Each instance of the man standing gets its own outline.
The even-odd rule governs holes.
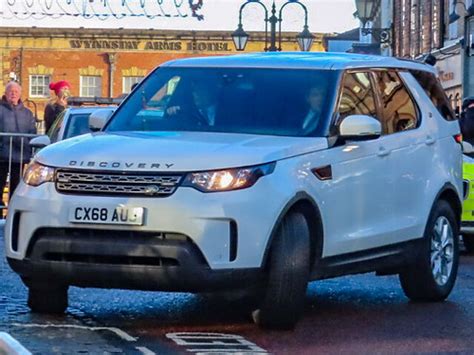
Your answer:
[[[0,133],[9,133],[32,134],[36,133],[35,120],[31,111],[22,104],[21,97],[21,87],[18,83],[11,81],[6,86],[5,93],[0,102]],[[31,151],[28,138],[2,136],[0,140],[0,196],[2,196],[4,188],[6,184],[7,177],[10,167],[10,184],[9,191],[11,195],[20,181],[21,162],[26,163],[31,159]]]
[[[472,144],[474,143],[474,97],[471,96],[466,98],[463,100],[461,116],[459,121],[461,128],[461,132],[463,136],[463,140],[464,140]]]

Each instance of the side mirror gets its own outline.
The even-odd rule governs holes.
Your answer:
[[[29,144],[32,148],[37,149],[41,149],[51,144],[51,140],[50,140],[49,136],[45,135],[41,135],[31,139],[29,142]]]
[[[374,139],[380,137],[382,131],[382,127],[380,121],[370,116],[364,115],[350,115],[343,119],[339,126],[339,132],[341,137],[346,139],[359,140],[365,140]]]
[[[470,154],[474,153],[474,147],[469,143],[465,141],[463,141],[462,144],[462,150],[463,154]]]
[[[100,131],[105,125],[108,120],[112,115],[114,111],[113,109],[100,109],[93,112],[92,113],[89,117],[89,127],[92,132]]]

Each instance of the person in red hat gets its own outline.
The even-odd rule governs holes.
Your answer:
[[[50,102],[46,105],[44,114],[45,130],[47,132],[53,123],[56,118],[60,113],[66,109],[67,105],[67,100],[70,95],[70,90],[71,86],[68,81],[63,80],[55,83],[50,83],[49,88],[55,92],[55,98]]]

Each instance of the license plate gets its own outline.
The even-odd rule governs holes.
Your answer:
[[[118,206],[112,207],[80,206],[75,206],[69,209],[69,221],[73,223],[104,224],[133,225],[143,225],[145,210],[143,207],[134,207]]]

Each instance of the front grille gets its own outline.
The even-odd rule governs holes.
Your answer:
[[[138,173],[92,172],[88,172],[64,170],[58,170],[56,176],[56,188],[58,192],[77,194],[102,194],[128,196],[126,195],[157,197],[165,197],[173,194],[181,182],[182,176],[177,174],[169,175],[164,175]]]

